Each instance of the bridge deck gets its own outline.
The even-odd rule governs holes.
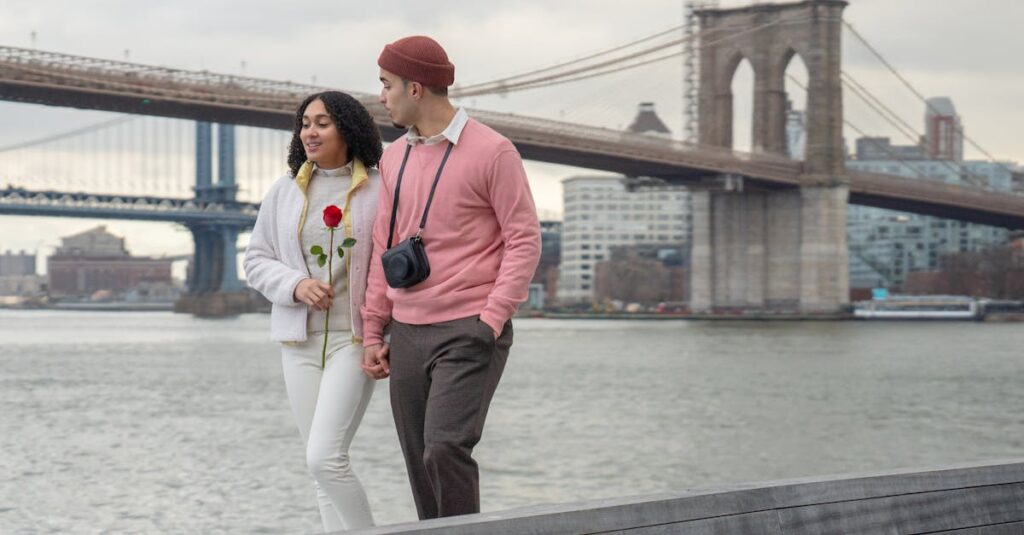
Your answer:
[[[1004,535],[1024,533],[1024,459],[1003,463],[986,463],[919,472],[895,472],[862,476],[806,479],[760,485],[747,485],[635,498],[613,499],[562,505],[541,506],[382,527],[357,532],[368,534],[390,534],[399,533],[465,535],[611,533],[637,535],[698,534],[812,535],[866,533],[906,534],[913,533],[979,535]]]
[[[0,46],[0,100],[4,100],[285,129],[292,128],[294,109],[304,95],[327,88],[196,71],[186,71]],[[711,175],[726,173],[744,176],[752,187],[782,188],[799,186],[803,169],[801,163],[777,155],[745,153],[650,136],[511,114],[472,110],[472,115],[510,138],[527,159],[640,176],[660,177],[679,184],[692,184]],[[1024,228],[1024,195],[897,176],[853,172],[848,175],[852,203],[1014,228]],[[386,139],[393,140],[400,134],[373,95],[355,94],[366,104]]]

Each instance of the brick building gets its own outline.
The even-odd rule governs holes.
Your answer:
[[[54,297],[88,297],[99,291],[107,291],[114,295],[120,295],[141,286],[157,284],[172,285],[171,260],[131,256],[124,244],[124,239],[109,233],[103,225],[84,232],[63,238],[61,246],[47,260],[50,295]]]

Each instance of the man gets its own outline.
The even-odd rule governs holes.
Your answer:
[[[408,133],[387,148],[379,165],[383,182],[374,231],[374,248],[364,309],[364,370],[373,377],[391,376],[390,390],[393,413],[420,520],[479,512],[479,473],[471,454],[480,439],[489,404],[501,376],[513,338],[511,316],[528,295],[528,287],[541,255],[539,223],[520,155],[509,140],[451,105],[447,89],[454,81],[454,67],[441,46],[429,37],[411,36],[385,46],[378,59],[383,87],[379,100],[396,126],[408,127]],[[402,175],[391,246],[417,234],[436,177],[436,188],[422,233],[431,274],[424,280],[408,288],[389,288],[379,258],[388,246],[397,181]],[[390,347],[382,342],[382,330],[390,322]]]

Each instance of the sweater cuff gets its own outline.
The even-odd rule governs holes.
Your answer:
[[[381,344],[383,343],[382,333],[383,329],[383,325],[379,320],[367,318],[364,317],[363,324],[363,347]]]
[[[503,331],[504,325],[508,318],[507,318],[492,310],[486,309],[480,314],[480,320],[489,326],[493,332],[497,333],[499,337]]]
[[[292,278],[283,287],[287,292],[287,296],[281,296],[285,298],[283,304],[289,304],[293,305],[301,303],[295,299],[295,291],[300,282],[308,278],[306,275],[296,270],[295,269]]]

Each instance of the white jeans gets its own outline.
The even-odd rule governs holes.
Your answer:
[[[322,333],[312,334],[305,343],[282,344],[282,364],[287,393],[295,419],[306,448],[306,463],[314,479],[324,531],[328,532],[369,527],[374,525],[366,493],[352,469],[349,458],[349,447],[369,403],[376,383],[361,370],[362,346],[352,343],[350,331],[332,331],[329,336],[326,369],[321,369]]]

